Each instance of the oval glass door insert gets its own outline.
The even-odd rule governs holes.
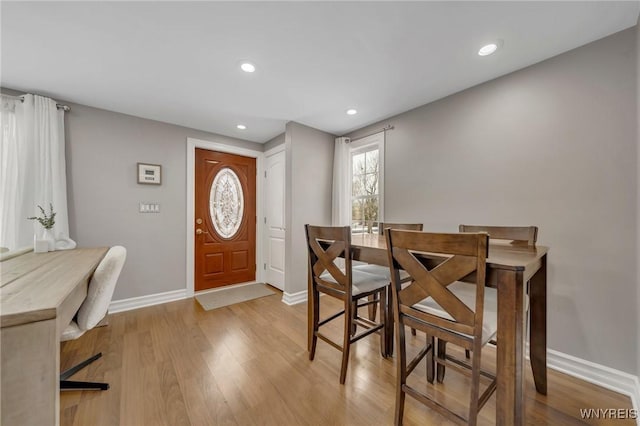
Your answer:
[[[215,177],[211,186],[209,207],[211,220],[217,233],[224,238],[232,238],[238,231],[242,221],[244,206],[244,202],[242,186],[236,173],[226,166],[220,170]]]

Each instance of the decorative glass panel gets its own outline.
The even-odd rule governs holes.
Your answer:
[[[227,167],[221,169],[215,177],[212,184],[210,194],[210,215],[215,229],[218,234],[224,238],[230,238],[234,236],[240,227],[243,215],[244,203],[242,187],[239,179],[236,173]]]

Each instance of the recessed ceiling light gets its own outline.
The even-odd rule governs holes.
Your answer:
[[[349,109],[345,112],[349,115],[353,115],[357,114],[357,110],[355,109]]]
[[[498,48],[499,47],[497,43],[492,43],[484,46],[478,51],[478,55],[483,56],[487,56],[493,54]]]
[[[236,129],[242,130],[246,130],[247,128],[246,126],[242,124],[238,124],[236,127],[238,128]]]
[[[251,63],[247,62],[245,62],[241,64],[240,67],[243,71],[249,73],[253,73],[256,69],[255,65]]]

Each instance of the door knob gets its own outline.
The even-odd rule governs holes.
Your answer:
[[[200,228],[196,229],[196,231],[195,231],[197,235],[199,235],[203,233],[202,229],[198,229]]]

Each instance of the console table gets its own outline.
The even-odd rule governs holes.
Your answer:
[[[109,248],[81,248],[72,250],[43,253],[26,253],[0,262],[0,366],[1,370],[0,392],[1,396],[0,415],[0,424],[7,426],[24,426],[59,425],[59,413],[60,335],[70,322],[86,297],[89,279]]]

